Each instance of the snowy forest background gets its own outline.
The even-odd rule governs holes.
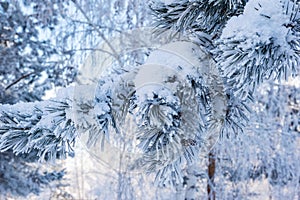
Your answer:
[[[250,199],[300,199],[300,82],[299,78],[300,54],[300,17],[298,0],[192,0],[173,1],[113,0],[0,0],[0,166],[0,199]],[[134,77],[142,73],[141,69],[156,68],[158,63],[168,80],[162,83],[177,92],[167,91],[157,86],[139,90],[132,89],[138,85]],[[122,125],[126,124],[127,116],[136,116],[138,129],[135,142],[123,132]],[[203,68],[208,63],[211,71],[206,74],[197,68]],[[141,156],[136,162],[135,144]],[[132,90],[136,91],[128,98],[122,98]]]

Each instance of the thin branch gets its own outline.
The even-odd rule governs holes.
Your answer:
[[[5,89],[6,90],[7,90],[12,87],[12,86],[16,84],[23,79],[24,79],[35,73],[36,72],[31,72],[31,73],[24,75],[19,78],[12,83],[8,85]]]
[[[94,25],[100,29],[106,29],[114,31],[121,33],[122,31],[118,29],[116,29],[113,27],[104,26],[98,25]],[[76,23],[87,24],[88,25],[92,25],[88,22],[74,19],[71,18],[72,21]]]
[[[79,49],[74,49],[71,51],[98,51],[109,54],[109,55],[114,56],[114,54],[108,51],[102,49],[96,48],[81,48]]]
[[[97,31],[100,36],[107,44],[112,51],[114,56],[118,61],[121,65],[121,62],[115,49],[114,48],[104,35],[99,29],[91,20],[86,14],[82,8],[81,7],[76,0],[71,0],[79,11],[81,12],[87,21],[89,25],[93,27],[95,30],[96,31]]]

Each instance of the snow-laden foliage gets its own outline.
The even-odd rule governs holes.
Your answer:
[[[79,62],[89,50],[100,51],[109,55],[115,60],[110,71],[99,78],[96,92],[94,86],[75,87],[75,96],[69,95],[73,89],[68,88],[52,100],[25,104],[1,105],[0,121],[0,150],[14,158],[12,152],[28,162],[36,160],[51,160],[64,157],[67,153],[71,153],[76,136],[87,137],[87,145],[102,149],[107,143],[112,153],[117,149],[123,153],[114,155],[111,162],[118,162],[118,198],[134,198],[134,190],[128,169],[156,174],[156,183],[161,186],[173,185],[178,198],[193,199],[246,199],[259,195],[260,191],[253,191],[251,184],[259,182],[268,188],[268,198],[281,199],[299,198],[299,127],[299,89],[283,85],[280,81],[298,73],[299,67],[299,1],[285,0],[268,1],[264,0],[221,0],[165,1],[166,4],[151,2],[151,8],[156,19],[156,34],[171,29],[190,38],[205,49],[197,52],[197,48],[183,48],[179,44],[153,51],[145,64],[142,56],[136,52],[120,55],[119,46],[124,47],[122,42],[113,45],[109,39],[120,32],[148,24],[150,19],[145,12],[145,1],[100,0],[38,1],[0,2],[2,26],[0,50],[3,57],[0,90],[0,102],[10,104],[20,101],[39,100],[46,90],[55,85],[66,85],[73,80],[74,73],[68,62],[72,55],[79,55],[71,62]],[[57,25],[61,25],[55,43],[39,37],[41,33],[56,33]],[[38,191],[38,186],[32,191],[26,190],[19,192],[10,185],[8,190],[24,195]],[[13,162],[0,162],[1,169],[10,170]],[[14,173],[4,173],[5,180],[13,179]],[[101,41],[106,45],[103,49],[93,48]],[[265,79],[269,79],[270,83],[259,88]],[[125,138],[126,134],[134,136],[132,140]],[[125,163],[131,154],[133,162]],[[7,66],[12,67],[11,74],[7,72]],[[29,166],[23,163],[24,171]],[[222,139],[215,145],[216,138]],[[22,179],[16,185],[24,184]],[[273,79],[280,80],[275,85]],[[58,23],[63,18],[65,23]],[[37,175],[41,181],[43,176]],[[174,57],[186,58],[180,60]],[[98,62],[92,60],[92,65]]]
[[[236,17],[232,17],[228,22],[222,33],[221,37],[216,43],[217,54],[216,59],[224,77],[226,77],[226,82],[235,95],[242,99],[247,97],[247,95],[253,93],[256,86],[260,84],[266,79],[286,79],[292,74],[296,74],[300,64],[300,47],[299,18],[300,20],[299,2],[287,0],[283,1],[279,0],[272,2],[261,0],[254,1],[247,3],[243,14]]]
[[[298,167],[299,165],[299,148],[297,148],[299,144],[300,118],[300,91],[299,87],[284,85],[280,85],[271,83],[260,89],[260,93],[257,98],[258,104],[256,108],[256,118],[254,122],[256,126],[249,127],[249,131],[250,131],[259,136],[270,138],[267,144],[264,140],[261,140],[263,148],[258,155],[264,162],[258,164],[257,168],[263,168],[263,173],[270,183],[275,187],[276,185],[281,186],[288,186],[292,188],[299,184],[300,172]],[[268,155],[273,149],[273,154],[270,158]]]
[[[62,159],[69,155],[73,157],[74,153],[73,149],[76,137],[80,134],[91,132],[93,138],[101,128],[97,124],[95,112],[98,113],[93,99],[93,87],[85,86],[78,86],[76,87],[70,87],[62,89],[57,92],[58,98],[54,98],[46,101],[26,103],[19,103],[12,105],[1,105],[0,122],[0,150],[3,152],[10,150],[17,155],[25,155],[33,153],[35,157],[43,161],[53,161],[58,158]],[[74,95],[75,90],[77,95]]]
[[[68,12],[64,12],[64,23],[59,27],[64,31],[60,31],[57,38],[57,45],[62,48],[66,48],[66,52],[74,53],[73,59],[78,63],[84,62],[87,56],[94,52],[102,52],[115,58],[120,64],[124,64],[118,57],[118,50],[119,46],[112,44],[110,39],[124,31],[133,30],[137,28],[148,26],[150,19],[147,3],[145,0],[100,0],[72,0],[70,1],[66,1],[68,10]],[[100,48],[99,45],[101,43],[106,45],[109,48]]]
[[[43,160],[52,160],[58,157],[65,157],[65,153],[72,153],[72,143],[74,143],[75,137],[75,128],[73,122],[67,118],[66,111],[70,106],[67,101],[61,102],[53,100],[54,101],[47,101],[40,103],[21,103],[13,105],[5,105],[1,106],[0,123],[0,130],[1,138],[0,148],[2,152],[12,150],[16,155],[21,154],[27,154],[32,152],[30,151],[35,151],[38,157]]]
[[[269,194],[276,199],[285,198],[296,198],[299,185],[298,154],[299,116],[298,108],[299,96],[294,94],[299,93],[298,89],[283,85],[281,81],[288,78],[292,75],[298,75],[299,69],[299,1],[281,0],[272,2],[261,0],[252,0],[242,2],[226,1],[227,5],[232,5],[226,8],[239,8],[230,14],[218,15],[222,12],[214,11],[214,6],[209,7],[213,22],[204,24],[209,27],[218,27],[216,32],[203,28],[200,18],[201,14],[201,1],[167,1],[166,4],[156,3],[152,6],[156,18],[157,32],[170,28],[188,35],[198,35],[198,44],[203,46],[210,51],[216,61],[224,82],[224,86],[228,97],[226,118],[232,120],[225,120],[224,125],[221,130],[222,139],[212,152],[213,163],[207,163],[208,170],[215,171],[210,178],[208,171],[206,176],[208,188],[212,191],[210,199],[218,198],[222,199],[245,198],[261,194],[252,191],[247,193],[251,181],[262,181],[267,180],[268,184],[272,185]],[[267,79],[272,80],[268,86],[261,87],[260,92],[256,89]],[[200,197],[199,193],[186,198],[195,198]],[[280,80],[278,85],[271,83],[275,79]],[[199,183],[194,183],[194,188],[199,188]],[[225,2],[220,10],[226,9]],[[214,1],[210,1],[202,4],[208,5]],[[233,3],[241,3],[235,7]],[[195,176],[189,175],[193,181]],[[223,21],[217,26],[218,20]],[[205,42],[206,38],[212,42]],[[292,110],[290,104],[294,104]]]
[[[92,1],[73,1],[24,0],[20,1],[0,1],[0,8],[0,52],[1,56],[0,67],[0,103],[5,104],[12,104],[22,101],[28,102],[41,100],[46,91],[56,86],[66,86],[72,82],[77,72],[76,67],[85,55],[95,48],[98,43],[104,41],[108,45],[107,35],[111,36],[125,29],[138,27],[146,23],[145,2],[141,1]],[[77,102],[69,101],[72,97],[66,102],[64,98],[43,103],[28,104],[27,111],[23,109],[27,104],[21,104],[11,107],[7,106],[1,107],[1,117],[2,139],[1,144],[2,150],[13,151],[20,156],[25,156],[24,163],[44,159],[48,160],[65,157],[66,153],[73,153],[71,147],[75,137],[75,124],[77,125],[76,130],[80,133],[89,131],[94,133],[98,131],[97,123],[92,121],[94,115],[90,113],[94,105],[93,99],[81,101],[78,97]],[[65,110],[71,107],[81,114],[65,114]],[[9,175],[9,170],[0,172]],[[17,165],[27,167],[22,163],[18,162]],[[70,116],[74,117],[74,122],[70,120]],[[0,161],[0,166],[7,164]],[[109,50],[114,54],[112,46]],[[8,194],[2,190],[3,195]],[[51,121],[58,124],[50,124]]]
[[[152,4],[151,7],[154,12],[156,19],[156,25],[159,29],[157,30],[160,31],[171,29],[174,29],[179,32],[202,32],[210,34],[214,37],[219,37],[220,33],[226,22],[229,19],[233,16],[240,14],[243,10],[246,0],[214,0],[208,1],[198,0],[188,1],[175,1],[168,4],[156,3],[158,2]]]
[[[226,99],[220,78],[217,73],[216,67],[211,58],[195,45],[185,42],[178,42],[166,46],[152,53],[144,65],[133,67],[115,69],[100,79],[96,92],[95,113],[102,132],[106,138],[122,138],[123,134],[133,134],[139,144],[137,146],[141,154],[130,168],[157,173],[156,182],[160,185],[176,185],[182,182],[182,167],[191,164],[196,161],[200,151],[204,151],[213,145],[214,137],[218,137],[214,133],[221,127],[225,117]],[[128,117],[132,120],[135,128],[131,128],[128,124]],[[192,60],[197,63],[188,63]],[[165,54],[164,56],[156,56]]]
[[[25,1],[0,1],[0,53],[1,57],[0,66],[0,102],[3,104],[13,104],[21,101],[26,102],[41,100],[46,90],[53,88],[55,86],[65,86],[74,80],[76,73],[76,65],[73,65],[70,59],[71,54],[62,48],[55,47],[55,33],[59,30],[58,25],[61,21],[61,13],[65,11],[65,1],[51,1],[45,0],[39,1],[33,0]],[[36,125],[42,117],[43,112],[31,105],[28,105],[29,110],[24,113],[18,113],[19,106],[14,106],[16,110],[12,110],[7,106],[0,105],[1,125],[1,144],[1,148],[7,150],[1,152],[0,166],[1,182],[0,186],[1,194],[1,198],[6,198],[10,196],[27,196],[31,193],[37,194],[41,192],[43,186],[48,188],[59,180],[56,176],[56,174],[64,175],[59,171],[54,171],[49,168],[44,176],[41,172],[41,167],[31,164],[40,158],[36,155],[45,156],[48,160],[52,156],[58,156],[49,154],[47,149],[42,149],[43,144],[47,144],[48,148],[52,149],[56,145],[50,146],[50,140],[59,143],[59,139],[50,134],[44,135],[40,132],[49,132],[49,130],[38,130]],[[32,141],[40,142],[34,145]],[[32,132],[28,135],[30,127]],[[28,104],[23,104],[24,108]],[[17,157],[14,153],[18,153]]]

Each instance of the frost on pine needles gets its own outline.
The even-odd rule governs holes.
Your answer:
[[[200,34],[201,37],[201,32],[207,33],[214,36],[218,37],[226,21],[231,17],[237,15],[241,13],[246,2],[246,0],[212,0],[208,1],[198,0],[186,0],[182,1],[176,1],[168,3],[169,4],[153,3],[151,6],[156,18],[157,31],[160,32],[171,29],[181,33],[186,32]]]
[[[247,3],[243,14],[236,17],[232,17],[228,22],[222,33],[221,38],[216,42],[217,50],[217,60],[219,67],[226,78],[226,84],[233,89],[234,96],[244,99],[253,92],[254,88],[265,79],[273,78],[277,79],[286,78],[291,74],[296,74],[300,64],[300,37],[299,30],[300,22],[299,5],[296,1],[284,0],[276,0],[271,3],[267,0],[252,0]]]
[[[72,155],[73,151],[72,147],[76,137],[74,123],[70,118],[67,118],[67,114],[70,110],[70,102],[66,99],[64,100],[51,100],[42,102],[30,103],[20,103],[13,105],[1,105],[0,122],[0,132],[1,136],[0,149],[2,152],[12,150],[16,155],[21,154],[27,154],[35,151],[40,160],[53,160],[64,157],[68,154]]]
[[[156,173],[156,183],[160,185],[176,185],[183,182],[181,172],[185,165],[190,165],[196,161],[200,153],[209,150],[219,137],[219,133],[225,119],[227,100],[218,71],[210,56],[193,43],[180,41],[168,44],[152,52],[144,65],[132,67],[120,67],[103,76],[100,80],[95,95],[95,114],[103,136],[111,143],[126,141],[126,135],[134,138],[126,143],[133,147],[126,152],[140,152],[127,167],[132,170],[140,170],[150,173]]]

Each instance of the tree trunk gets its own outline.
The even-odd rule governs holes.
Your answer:
[[[209,161],[208,166],[208,179],[207,188],[208,200],[215,200],[215,196],[216,196],[214,189],[211,187],[214,187],[214,183],[215,167],[215,156],[213,152],[210,152],[208,157]]]

